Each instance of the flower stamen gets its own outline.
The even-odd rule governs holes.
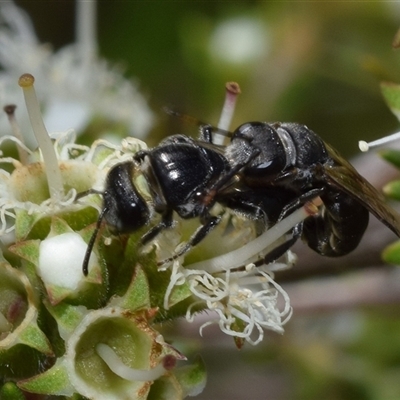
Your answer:
[[[59,169],[57,157],[51,140],[45,127],[34,87],[34,77],[29,74],[23,74],[19,79],[18,83],[23,90],[26,105],[33,130],[43,157],[44,162],[46,169],[46,173],[51,199],[55,202],[63,196],[63,183],[61,173]]]
[[[206,271],[210,273],[217,273],[229,269],[233,269],[244,265],[254,256],[267,249],[283,236],[296,225],[312,214],[318,211],[317,207],[310,207],[310,202],[305,205],[291,214],[256,238],[240,248],[208,260],[202,261],[186,266],[186,268]]]
[[[166,363],[162,362],[155,367],[149,370],[143,370],[131,368],[125,365],[111,347],[103,343],[99,343],[96,347],[96,352],[113,372],[117,375],[126,380],[133,381],[153,381],[159,378],[164,375],[167,369],[165,368],[164,363],[171,370],[171,361],[169,357]]]
[[[235,82],[226,82],[226,94],[224,103],[223,107],[217,127],[223,131],[229,131],[230,126],[234,113],[236,104],[237,96],[241,93],[239,85]],[[219,136],[218,131],[214,134],[213,142],[216,144],[223,144],[225,137],[226,136],[220,135]]]
[[[20,129],[15,117],[15,113],[16,105],[10,105],[6,105],[3,109],[7,115],[14,137],[18,140],[17,147],[19,158],[22,164],[26,165],[29,161],[29,150],[24,146],[18,145],[25,143]]]
[[[366,152],[370,150],[372,148],[376,147],[396,141],[400,139],[400,132],[396,132],[396,133],[389,135],[373,141],[369,142],[364,141],[360,141],[358,142],[359,148],[361,152]]]

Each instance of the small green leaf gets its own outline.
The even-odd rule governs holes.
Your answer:
[[[400,200],[400,180],[398,180],[390,182],[383,187],[383,191],[385,195],[391,198],[396,200]]]
[[[137,265],[134,277],[133,278],[131,284],[122,299],[120,306],[126,309],[133,311],[145,308],[147,309],[150,308],[150,295],[149,284],[146,276],[143,270],[140,265]]]
[[[27,210],[15,209],[16,218],[15,227],[16,240],[17,242],[25,239],[28,235],[35,224],[40,218],[38,214],[34,213],[30,214]]]
[[[73,231],[69,226],[63,219],[56,217],[52,217],[51,222],[51,229],[50,236],[54,236],[63,234],[64,233],[73,232]]]
[[[73,291],[71,291],[71,289],[55,285],[46,285],[45,284],[47,293],[49,300],[52,305],[55,305],[59,303],[70,296]]]
[[[201,393],[206,385],[207,375],[205,365],[203,361],[199,355],[196,359],[194,364],[182,367],[177,369],[174,374],[180,383],[185,394],[189,396],[195,396]]]
[[[381,86],[381,90],[386,102],[390,109],[396,117],[400,120],[400,85],[390,82],[382,82],[380,86]]]
[[[26,260],[35,265],[38,265],[39,257],[39,250],[40,240],[29,240],[27,241],[18,243],[9,247],[9,250],[20,257]]]
[[[34,393],[52,395],[58,395],[71,396],[75,391],[70,383],[67,371],[65,367],[61,362],[57,362],[53,367],[43,373],[26,380],[18,382],[18,386],[22,389],[29,392]]]
[[[379,154],[381,157],[393,165],[398,168],[400,168],[400,150],[390,149],[385,149],[381,151],[380,150]]]
[[[161,378],[156,380],[152,385],[149,393],[146,400],[180,400],[184,398],[181,386],[175,376],[171,375],[169,376],[165,376]]]
[[[46,307],[50,313],[57,322],[59,327],[60,335],[64,338],[70,334],[79,324],[83,318],[85,314],[86,310],[83,306],[75,306],[65,303],[60,303],[54,306],[51,305],[47,302],[45,302]]]
[[[20,342],[29,346],[45,354],[49,355],[53,355],[53,351],[49,342],[47,338],[37,325],[38,324],[32,322],[31,324],[27,326],[20,332],[19,337]]]
[[[382,257],[385,262],[392,264],[400,264],[400,241],[397,241],[385,248],[382,254]]]
[[[172,290],[168,300],[168,306],[171,307],[189,298],[192,294],[188,284],[185,282],[184,284],[175,286]]]

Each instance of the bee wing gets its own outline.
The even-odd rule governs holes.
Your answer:
[[[400,237],[400,215],[386,203],[384,196],[364,178],[358,173],[352,165],[339,155],[337,151],[326,144],[327,149],[331,157],[335,163],[334,165],[326,165],[324,169],[324,173],[329,184],[336,187],[340,190],[345,192],[357,200],[375,216],[392,230],[396,235]]]

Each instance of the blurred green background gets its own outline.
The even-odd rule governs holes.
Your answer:
[[[385,80],[400,82],[400,53],[392,49],[391,42],[400,24],[400,2],[369,2],[235,1],[98,1],[98,33],[100,55],[125,67],[126,75],[136,79],[157,117],[157,123],[148,139],[149,144],[156,144],[161,137],[185,129],[195,134],[195,129],[181,126],[161,111],[161,106],[170,105],[181,111],[213,124],[217,124],[223,102],[225,81],[238,81],[242,89],[232,127],[251,120],[303,122],[348,157],[358,152],[357,143],[359,139],[370,140],[398,130],[398,122],[387,108],[380,93],[379,82]],[[209,383],[199,399],[259,400],[294,399],[320,400],[375,399],[389,400],[400,398],[400,324],[398,300],[393,307],[367,304],[363,306],[344,306],[326,311],[315,308],[302,313],[296,310],[285,335],[281,337],[267,332],[263,344],[255,348],[247,346],[239,352],[230,339],[219,334],[217,329],[204,330],[206,339],[199,338],[198,330],[181,323],[180,339],[191,338],[193,346],[205,357],[209,372]],[[41,41],[51,43],[57,48],[74,41],[74,1],[17,1],[31,16]]]
[[[100,53],[108,59],[122,65],[126,70],[126,74],[138,80],[152,107],[159,117],[159,122],[150,140],[158,134],[169,134],[161,106],[172,105],[182,111],[213,124],[217,124],[223,101],[225,81],[238,81],[242,90],[232,127],[249,120],[294,121],[306,124],[347,155],[357,152],[357,139],[370,139],[382,136],[396,129],[397,123],[386,107],[379,92],[379,80],[400,80],[400,55],[390,47],[400,19],[400,5],[396,2],[320,2],[214,1],[98,1],[98,32]],[[57,48],[74,40],[74,1],[26,1],[17,1],[32,16],[40,40],[53,44]]]

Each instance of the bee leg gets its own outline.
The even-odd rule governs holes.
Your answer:
[[[303,223],[300,223],[293,228],[292,233],[292,237],[285,242],[279,245],[267,254],[266,254],[264,258],[254,263],[256,267],[268,264],[274,262],[286,253],[295,243],[302,235]]]
[[[201,140],[208,143],[213,143],[213,129],[211,125],[204,125],[200,127],[200,140]]]
[[[145,157],[149,155],[149,150],[138,150],[133,156],[134,161],[135,161],[140,164],[144,161]]]
[[[171,228],[173,225],[173,211],[168,209],[163,213],[161,221],[142,236],[141,241],[142,244],[145,244],[154,239],[159,233],[165,229]]]
[[[173,256],[158,263],[158,265],[162,265],[175,260],[190,250],[200,242],[219,224],[221,220],[221,216],[212,216],[208,214],[201,219],[202,225],[195,231],[185,245],[178,250]]]
[[[317,189],[312,189],[305,193],[301,195],[295,200],[283,207],[282,211],[278,219],[278,222],[285,218],[287,216],[294,211],[302,206],[308,201],[312,200],[316,197],[321,196],[325,189],[321,188],[315,188]]]

